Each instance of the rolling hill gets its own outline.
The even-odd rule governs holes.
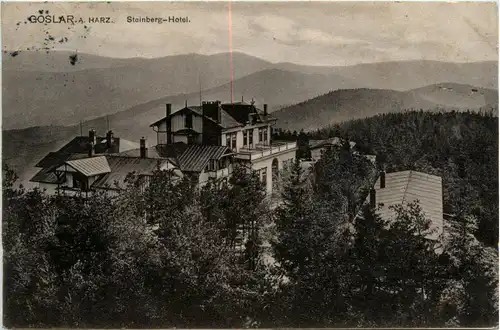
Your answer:
[[[257,105],[268,103],[271,111],[278,108],[282,104],[293,104],[329,91],[331,86],[335,88],[350,88],[356,84],[338,75],[325,75],[313,74],[309,75],[293,72],[271,69],[258,72],[235,81],[235,89],[236,101],[240,100],[239,95],[259,95],[260,97],[255,100]],[[110,115],[109,118],[100,117],[85,123],[86,125],[104,129],[108,118],[114,131],[130,139],[136,140],[149,133],[151,137],[155,136],[149,127],[150,124],[165,115],[165,103],[172,103],[174,109],[182,107],[185,103],[199,105],[199,93],[187,94],[161,98],[138,105],[127,110]],[[228,84],[211,89],[202,92],[203,100],[222,100],[227,101],[230,97]],[[244,99],[250,102],[250,97]],[[276,88],[271,86],[283,86]],[[133,121],[134,125],[130,125]]]
[[[225,53],[212,55],[189,54],[150,59],[144,58],[117,59],[79,53],[73,66],[68,58],[75,53],[55,51],[48,52],[22,51],[15,56],[4,55],[2,60],[3,70],[3,129],[15,129],[43,125],[70,125],[94,118],[123,111],[150,101],[182,94],[191,94],[193,101],[199,102],[200,80],[205,100],[212,97],[229,100],[229,55]],[[273,63],[241,53],[233,53],[235,98],[239,99],[242,94],[248,99],[255,97],[259,101],[268,103],[273,107],[300,102],[338,88],[372,88],[397,90],[402,91],[447,81],[487,88],[497,88],[497,78],[498,66],[496,62],[469,63],[465,64],[430,61],[414,61],[373,63],[344,67],[322,67],[298,65],[289,63]]]
[[[120,59],[114,60],[83,54],[78,56],[79,60],[75,65],[80,70],[74,70],[68,59],[70,53],[58,54],[32,61],[42,69],[33,71],[36,67],[32,64],[24,66],[24,62],[29,62],[35,55],[22,53],[16,56],[4,56],[3,69],[3,112],[2,116],[4,129],[14,129],[42,125],[72,125],[80,121],[118,112],[148,101],[166,96],[199,91],[201,85],[207,89],[225,84],[230,80],[229,61],[228,53],[208,56],[192,54],[154,59]],[[235,80],[267,68],[268,62],[236,52],[233,56]]]
[[[275,66],[283,70],[309,73],[336,74],[358,82],[363,82],[357,88],[368,87],[366,88],[388,89],[400,91],[404,91],[443,82],[449,82],[471,85],[483,88],[498,89],[498,62],[491,61],[470,63],[451,63],[435,61],[421,60],[412,60],[410,61],[368,63],[342,67],[316,67],[312,66],[308,67],[289,63],[280,63]]]
[[[367,117],[382,113],[404,111],[408,109],[443,110],[489,109],[494,106],[498,112],[498,91],[451,83],[442,83],[403,92],[391,90],[369,89],[339,89],[294,105],[272,112],[278,120],[278,127],[293,130],[310,130],[352,119]],[[21,180],[28,180],[35,172],[33,165],[47,153],[58,148],[81,131],[79,125],[69,126],[51,126],[35,127],[18,130],[8,130],[3,132],[3,159],[21,175]],[[172,103],[175,109],[181,107],[187,99],[189,104],[199,104],[199,95],[195,93],[163,98],[144,103],[127,110],[105,117],[101,117],[82,123],[83,135],[91,128],[95,128],[98,132],[106,132],[108,120],[115,135],[136,142],[143,136],[149,140],[148,145],[154,145],[156,141],[156,134],[148,125],[165,115],[165,103]],[[274,69],[256,73],[255,77],[262,78],[263,73],[267,81],[294,81],[294,77],[299,77],[303,75]],[[272,95],[272,91],[264,91],[259,84],[253,84],[254,80],[249,77],[241,78],[247,82],[238,86],[247,86],[245,92],[261,92],[267,100],[281,101],[281,94]],[[353,82],[336,77],[337,80],[328,80],[333,76],[311,75],[310,82],[315,84],[323,80],[325,84],[332,83],[347,86]],[[226,87],[222,86],[204,92],[205,99],[222,99],[227,92]],[[298,93],[304,85],[290,83],[291,92],[297,91],[296,99],[308,96]]]
[[[391,90],[361,89],[337,90],[295,105],[281,109],[272,114],[278,119],[278,127],[291,130],[312,130],[344,121],[372,116],[382,113],[403,111],[412,109],[435,110],[452,110],[463,111],[468,109],[473,110],[483,109],[488,110],[494,107],[498,112],[498,92],[495,90],[480,88],[468,85],[463,85],[451,83],[441,83],[403,92]]]

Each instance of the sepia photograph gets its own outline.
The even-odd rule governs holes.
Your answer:
[[[1,2],[2,216],[2,323],[4,328],[226,328],[497,328],[499,324],[498,290],[499,248],[498,4],[494,2],[453,2],[259,1],[217,1]]]

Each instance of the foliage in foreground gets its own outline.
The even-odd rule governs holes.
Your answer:
[[[13,189],[14,173],[4,168],[3,204],[4,280],[4,323],[10,327],[248,327],[362,326],[366,327],[423,326],[491,326],[497,323],[497,253],[476,239],[477,223],[475,215],[466,213],[450,222],[441,247],[426,239],[431,227],[417,203],[394,207],[396,221],[390,224],[378,217],[375,209],[363,205],[363,192],[373,173],[367,161],[345,149],[329,151],[314,169],[315,181],[296,162],[283,185],[282,202],[275,210],[271,208],[257,176],[237,168],[230,182],[213,182],[198,190],[187,181],[179,185],[171,181],[169,172],[157,171],[147,189],[141,187],[139,178],[131,174],[128,188],[114,197],[97,193],[87,200],[60,196],[48,196],[38,190]],[[272,256],[276,262],[265,263]],[[241,241],[242,232],[247,240]]]

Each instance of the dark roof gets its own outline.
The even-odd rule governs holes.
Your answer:
[[[59,181],[57,177],[52,169],[53,168],[43,168],[38,172],[36,173],[30,181],[32,182],[49,183],[54,184],[63,183],[62,179],[60,180]]]
[[[232,117],[224,110],[221,110],[221,121],[220,126],[225,129],[235,127],[242,126],[242,124],[237,121]]]
[[[111,170],[111,172],[103,176],[99,179],[95,181],[92,187],[97,188],[123,188],[125,184],[125,180],[128,174],[133,172],[138,175],[152,175],[155,170],[159,167],[165,166],[169,161],[168,159],[156,158],[137,158],[117,156],[106,156],[108,162]],[[174,173],[178,178],[178,174]]]
[[[59,166],[75,154],[88,154],[88,144],[89,138],[86,136],[77,136],[65,145],[55,152],[50,152],[41,160],[34,167],[40,167],[44,168],[51,167],[55,167]],[[95,147],[95,154],[119,152],[120,146],[120,138],[114,138],[114,142],[112,148],[107,148],[106,139],[107,138],[97,137],[97,143]]]
[[[166,156],[165,157],[160,154],[158,146],[153,146],[155,147],[151,147],[147,148],[147,157],[145,158],[156,159],[164,159],[169,161],[176,166],[177,162],[174,157],[168,157],[167,158],[166,153],[162,153]],[[114,154],[110,154],[110,156],[128,157],[131,158],[140,158],[140,148],[136,148],[138,149],[133,149],[129,150],[119,153]]]
[[[223,146],[195,145],[189,145],[189,147],[178,157],[180,169],[183,171],[201,172],[208,164],[209,160],[213,159],[218,160],[225,154],[230,150],[227,147]]]
[[[72,140],[56,152],[59,153],[64,154],[87,153],[88,149],[89,136],[77,136]],[[120,138],[113,138],[113,145],[108,149],[106,142],[106,137],[96,137],[95,153],[98,154],[102,153],[119,152],[120,148]]]
[[[49,152],[49,154],[48,154],[35,165],[35,167],[47,168],[60,165],[62,163],[63,163],[72,155],[68,154],[62,154],[55,152]]]
[[[194,172],[202,172],[210,159],[219,159],[224,155],[230,153],[230,150],[224,146],[200,145],[195,144],[193,145],[188,145],[184,143],[176,143],[169,145],[160,145],[156,146],[156,150],[161,156],[175,159],[175,164],[179,167],[181,171]]]
[[[255,113],[255,107],[252,105],[248,104],[244,102],[237,102],[233,103],[229,103],[221,104],[222,109],[228,113],[234,120],[241,124],[245,124],[248,120],[249,114],[251,113]]]

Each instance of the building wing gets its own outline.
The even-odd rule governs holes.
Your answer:
[[[94,188],[113,188],[117,189],[122,188],[126,185],[125,183],[127,176],[131,173],[141,176],[151,176],[156,169],[175,169],[175,167],[168,159],[152,158],[122,157],[124,156],[107,156],[107,158],[111,171],[94,182],[92,186]],[[177,180],[182,174],[174,170],[174,176]]]
[[[392,219],[396,216],[390,207],[399,204],[406,204],[418,201],[421,208],[426,218],[431,221],[431,229],[436,230],[430,238],[436,238],[442,233],[444,225],[443,220],[443,208],[442,181],[441,177],[419,172],[409,170],[385,174],[385,185],[381,184],[381,177],[378,178],[374,186],[375,194],[375,201],[376,205],[380,205],[378,212],[381,217],[385,219]]]

